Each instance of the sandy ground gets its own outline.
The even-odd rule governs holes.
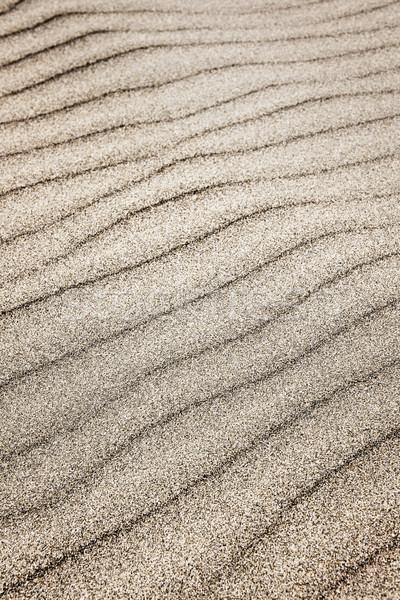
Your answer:
[[[11,599],[260,600],[400,600],[400,3],[392,0],[154,0],[0,0],[0,348],[0,597]]]

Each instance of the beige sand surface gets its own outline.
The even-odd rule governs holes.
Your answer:
[[[266,600],[400,600],[400,1],[389,0],[0,0],[0,597],[9,599]]]

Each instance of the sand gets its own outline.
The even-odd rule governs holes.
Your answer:
[[[0,1],[0,597],[9,599],[266,600],[357,600],[400,599],[400,3],[371,0],[205,0],[53,0]]]

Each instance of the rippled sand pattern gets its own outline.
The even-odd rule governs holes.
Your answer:
[[[0,0],[0,350],[0,597],[9,599],[260,600],[400,600],[400,2],[377,0]]]

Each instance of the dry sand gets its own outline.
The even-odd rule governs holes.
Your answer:
[[[0,0],[0,348],[0,597],[9,599],[266,600],[357,600],[400,599],[400,2],[387,0],[154,0]]]

